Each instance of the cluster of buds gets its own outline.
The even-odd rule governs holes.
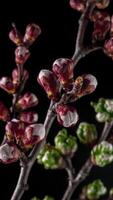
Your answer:
[[[33,145],[39,142],[44,139],[45,135],[45,129],[43,125],[44,124],[37,124],[39,123],[33,124],[28,125],[23,122],[19,121],[20,120],[13,119],[13,120],[8,122],[5,127],[6,131],[7,142],[11,143],[12,142],[16,142],[20,147],[22,149],[28,150],[28,149],[33,147]]]
[[[109,164],[113,161],[113,145],[107,142],[108,141],[103,141],[99,144],[95,145],[93,149],[91,151],[91,159],[93,164],[100,167],[103,167]]]
[[[37,79],[39,83],[44,89],[50,99],[57,101],[60,98],[58,98],[60,95],[60,86],[70,94],[70,95],[73,94],[72,96],[76,96],[75,95],[78,97],[84,96],[84,95],[92,93],[96,88],[97,84],[97,80],[96,79],[93,75],[89,74],[84,74],[80,76],[74,81],[74,72],[73,74],[74,67],[73,62],[71,59],[65,58],[60,58],[56,60],[55,60],[52,68],[53,72],[52,72],[48,70],[41,70],[39,74]],[[73,99],[74,101],[74,97],[72,97]]]
[[[54,200],[54,198],[46,195],[42,200]],[[30,200],[41,200],[39,198],[35,197],[34,197]]]
[[[59,131],[54,140],[55,142],[55,147],[62,153],[60,154],[66,155],[73,156],[73,155],[77,150],[78,147],[76,137],[72,136],[73,135],[68,135],[68,133],[66,129],[63,129]]]
[[[26,28],[24,37],[19,33],[15,26],[16,25],[13,25],[13,29],[11,30],[9,34],[9,38],[17,45],[17,47],[15,51],[15,60],[16,64],[21,65],[19,64],[23,65],[26,62],[30,55],[29,49],[28,49],[31,44],[32,46],[32,44],[40,34],[41,32],[41,30],[39,26],[33,23],[31,24],[29,24]]]
[[[82,12],[85,10],[86,6],[87,0],[70,0],[70,2],[69,2],[71,7],[75,10]],[[108,6],[110,2],[110,0],[98,0],[100,1],[96,0],[92,0],[91,3],[94,3],[97,8],[100,9],[105,9],[107,6],[108,8]]]
[[[73,62],[71,59],[65,58],[60,58],[56,60],[55,60],[53,64],[52,71],[48,70],[41,70],[38,76],[37,80],[39,83],[44,89],[47,94],[48,97],[54,101],[58,102],[55,107],[55,110],[57,115],[57,119],[59,123],[65,127],[69,127],[74,125],[77,123],[78,119],[78,114],[75,108],[72,107],[67,105],[67,100],[63,102],[62,98],[66,95],[64,95],[66,91],[67,98],[69,99],[69,103],[75,101],[79,98],[83,96],[91,93],[96,89],[97,85],[97,81],[95,77],[93,75],[89,74],[84,74],[80,76],[74,81],[74,75],[73,71],[74,67]],[[63,96],[61,90],[62,88],[64,91]]]
[[[37,112],[31,111],[22,111],[32,107],[37,105],[38,103],[38,99],[35,94],[28,92],[23,95],[23,96],[19,98],[16,104],[16,109],[20,111],[21,109],[21,112],[17,117],[19,120],[29,124],[36,123],[38,120],[38,116]],[[7,121],[11,120],[10,119],[11,112],[10,114],[10,112],[3,103],[4,102],[0,102],[0,120]]]
[[[49,145],[45,145],[43,149],[41,149],[41,150],[37,157],[38,163],[43,164],[46,170],[47,169],[60,169],[64,168],[65,162],[61,154],[58,149],[57,149],[53,146]]]
[[[43,125],[44,124],[37,124],[27,125],[27,126],[23,123],[19,121],[15,120],[11,120],[13,121],[7,123],[5,129],[6,127],[6,136],[7,140],[4,144],[0,146],[0,162],[7,164],[13,162],[17,161],[22,155],[23,150],[25,152],[31,148],[33,147],[33,145],[38,143],[42,140],[44,139],[45,135],[45,129]],[[22,152],[20,150],[21,148]],[[19,146],[19,150],[18,148]]]
[[[85,199],[90,200],[97,200],[101,198],[102,196],[106,194],[107,190],[107,189],[104,185],[102,181],[99,179],[96,180],[89,184],[83,187],[82,192],[80,196],[80,200],[87,200]]]
[[[108,99],[100,98],[97,103],[93,102],[91,102],[91,104],[95,110],[95,111],[97,114],[96,113],[96,118],[98,122],[105,122],[109,121],[108,122],[113,120],[113,101],[112,99]]]
[[[17,119],[12,119],[11,121],[10,113],[7,108],[6,108],[2,102],[0,102],[0,108],[1,112],[0,119],[7,122],[5,129],[6,142],[0,146],[0,161],[4,163],[9,163],[17,161],[21,156],[22,154],[22,152],[26,152],[30,149],[36,144],[43,140],[45,136],[45,128],[43,124],[41,124],[37,123],[38,119],[38,115],[37,112],[31,111],[23,111],[25,110],[32,107],[37,105],[38,104],[38,100],[36,96],[32,93],[28,92],[23,95],[23,96],[19,98],[15,106],[16,106],[16,108],[19,112],[19,114],[17,114]]]
[[[80,123],[76,132],[79,139],[81,143],[86,144],[90,144],[94,143],[97,138],[98,135],[97,134],[96,126],[94,124],[86,123],[88,122],[83,122],[81,123]]]

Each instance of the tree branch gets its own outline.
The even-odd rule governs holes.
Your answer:
[[[91,14],[95,6],[90,0],[88,0],[86,5],[86,9],[85,10],[81,16],[79,21],[79,25],[76,41],[75,46],[75,50],[73,55],[72,58],[74,62],[74,66],[78,61],[77,59],[78,57],[82,58],[83,57],[82,54],[84,47],[83,45],[85,32],[89,21],[89,17]]]
[[[28,158],[28,160],[24,165],[22,164],[19,177],[17,184],[17,185],[11,198],[11,200],[20,200],[23,194],[28,187],[27,184],[28,179],[29,175],[29,174],[34,163],[36,159],[36,157],[38,153],[44,145],[46,142],[46,138],[48,134],[52,124],[54,120],[56,115],[53,111],[52,109],[53,105],[54,105],[52,101],[51,100],[50,106],[47,113],[44,124],[46,131],[46,135],[45,139],[40,142],[40,144],[35,145],[35,146],[31,152]]]

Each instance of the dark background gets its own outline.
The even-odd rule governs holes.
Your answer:
[[[25,88],[25,91],[31,91],[36,93],[39,98],[40,103],[36,108],[39,114],[39,122],[43,122],[49,103],[45,93],[37,83],[36,79],[40,69],[45,68],[51,69],[51,66],[54,60],[60,57],[71,57],[74,51],[75,41],[78,25],[78,21],[80,14],[70,8],[69,5],[68,0],[51,0],[45,1],[39,0],[37,1],[33,0],[30,2],[25,1],[13,2],[8,5],[5,1],[0,8],[0,77],[5,76],[10,76],[13,68],[15,68],[14,55],[15,45],[8,39],[8,34],[11,29],[11,23],[15,22],[19,30],[24,34],[24,31],[27,24],[34,22],[38,24],[42,29],[42,34],[32,47],[30,48],[31,52],[31,56],[29,60],[25,65],[30,74],[30,78]],[[85,73],[90,73],[96,76],[98,80],[98,86],[96,91],[92,94],[81,99],[74,104],[76,107],[80,116],[80,121],[86,121],[96,124],[100,135],[103,125],[103,124],[100,125],[96,122],[93,109],[90,106],[90,101],[97,101],[99,97],[113,98],[113,61],[100,51],[91,54],[80,61],[75,69],[75,77]],[[30,198],[36,195],[37,197],[42,198],[47,194],[55,197],[55,200],[60,200],[67,186],[67,178],[65,170],[55,170],[53,171],[49,170],[45,171],[42,166],[35,164],[29,178],[29,184],[30,188],[28,192],[26,192],[22,198],[22,200],[30,200]],[[10,165],[6,165],[0,164],[0,200],[9,200],[15,187],[19,172],[19,163],[15,163]],[[97,178],[101,178],[107,187],[109,188],[113,186],[113,178],[112,174],[113,168],[113,164],[107,166],[103,169],[94,167],[89,176],[83,184],[81,184],[77,191],[73,196],[73,200],[77,199],[79,193],[84,183],[88,183]],[[77,172],[88,157],[90,149],[81,145],[76,155],[73,159],[73,163]],[[55,121],[51,129],[51,133],[48,138],[49,142],[53,143],[53,139],[57,132],[61,128],[56,121]],[[11,106],[11,97],[6,94],[5,92],[0,89],[0,99],[4,101],[7,105]],[[4,134],[4,124],[0,121],[1,135],[1,142]],[[112,12],[113,2],[109,6],[109,11]],[[69,129],[70,133],[75,134],[75,128],[73,129]],[[86,34],[86,41],[88,40],[88,36]]]

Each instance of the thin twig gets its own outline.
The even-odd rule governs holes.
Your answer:
[[[89,17],[93,11],[93,10],[95,6],[92,2],[88,1],[87,0],[86,8],[82,15],[81,16],[79,22],[79,26],[77,36],[75,45],[75,49],[74,54],[73,53],[72,59],[75,65],[77,65],[75,64],[79,61],[78,60],[80,60],[80,58],[82,58],[83,55],[82,54],[84,47],[83,45],[85,33],[89,20]],[[79,59],[76,59],[78,58],[79,58]]]

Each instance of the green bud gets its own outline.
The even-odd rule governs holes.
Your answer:
[[[62,154],[67,155],[72,154],[76,151],[78,146],[77,143],[76,137],[72,136],[73,135],[68,135],[67,130],[65,129],[61,129],[63,130],[60,130],[54,140],[55,142],[55,146]]]
[[[47,169],[52,169],[63,168],[64,164],[63,158],[62,157],[59,151],[54,147],[49,145],[45,145],[45,146],[40,152],[37,157],[39,163],[45,165],[43,166]]]
[[[109,164],[113,161],[113,145],[107,142],[108,141],[104,141],[99,144],[95,145],[91,152],[91,159],[94,165],[96,165],[100,167],[103,167]]]
[[[91,102],[91,105],[94,107],[96,114],[97,112],[96,117],[97,121],[100,122],[108,122],[112,120],[113,120],[113,99],[108,99],[100,98],[97,103]]]
[[[103,113],[97,113],[96,116],[96,120],[99,122],[103,122],[101,123],[106,122],[107,122],[111,121],[111,117],[110,117],[109,113],[105,112]]]
[[[107,112],[112,113],[113,113],[113,99],[106,99],[105,104],[104,106]]]
[[[45,196],[43,200],[54,200],[54,198],[49,196]]]
[[[91,183],[87,185],[86,190],[86,197],[90,200],[94,200],[95,199],[96,200],[100,198],[102,196],[106,194],[107,190],[106,188],[100,179],[98,179],[96,180]]]
[[[35,197],[34,197],[30,200],[41,200],[39,198]]]
[[[93,102],[91,102],[91,106],[94,108],[95,112],[97,112],[98,114],[98,112],[102,113],[106,111],[105,106],[104,108],[105,103],[105,99],[104,98],[100,98],[97,103]]]
[[[111,188],[109,192],[109,197],[113,197],[113,188]]]
[[[80,123],[76,132],[79,139],[81,143],[85,144],[89,144],[94,142],[97,138],[97,132],[96,128],[94,124],[90,124],[86,122],[81,122],[83,123]]]

